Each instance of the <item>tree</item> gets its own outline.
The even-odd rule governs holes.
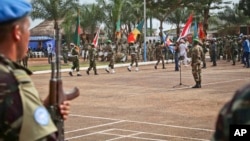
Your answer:
[[[249,17],[250,17],[250,1],[248,0],[240,0],[239,3],[239,9],[242,10],[243,10],[244,14]]]

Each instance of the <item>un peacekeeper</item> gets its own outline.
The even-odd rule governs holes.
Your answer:
[[[250,119],[250,105],[249,101],[250,93],[250,84],[248,84],[243,87],[237,90],[231,100],[224,105],[220,111],[218,115],[215,127],[215,131],[211,140],[212,141],[230,141],[230,125],[249,125]]]
[[[196,83],[192,88],[201,88],[201,66],[200,66],[201,64],[203,55],[204,55],[202,47],[199,45],[203,44],[198,40],[200,39],[194,39],[194,44],[193,42],[194,47],[192,48],[191,57],[192,61],[191,64],[192,68],[192,72],[194,79]]]
[[[30,33],[29,29],[30,25],[30,18],[28,16],[32,9],[31,4],[24,0],[17,0],[13,1],[9,0],[1,0],[0,17],[0,88],[0,141],[30,141],[45,140],[56,141],[56,132],[57,130],[51,119],[49,114],[45,107],[48,106],[48,98],[42,101],[30,77],[32,72],[16,63],[15,62],[22,59],[26,54],[28,47]],[[69,101],[64,101],[59,107],[64,119],[67,119],[69,111]]]
[[[89,50],[89,67],[86,72],[89,76],[89,71],[93,68],[95,76],[96,75],[98,75],[96,67],[96,61],[95,63],[96,57],[96,51],[95,46],[92,42],[91,47]]]
[[[69,73],[70,76],[73,76],[73,72],[76,68],[77,74],[77,76],[83,76],[81,75],[79,69],[80,71],[79,58],[78,57],[80,52],[80,48],[75,45],[73,44],[75,43],[70,43],[71,49],[71,55],[74,56],[73,62],[72,60],[73,66],[71,67],[71,71]]]

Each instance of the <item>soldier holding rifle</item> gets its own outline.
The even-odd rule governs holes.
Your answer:
[[[49,95],[44,101],[41,100],[37,91],[30,77],[32,72],[14,62],[21,59],[25,56],[28,49],[28,45],[30,33],[29,29],[30,21],[28,14],[31,12],[32,8],[30,3],[23,0],[15,0],[15,2],[8,0],[1,0],[0,17],[0,88],[0,140],[7,141],[24,141],[47,140],[55,141],[56,140],[63,140],[58,138],[58,130],[52,120],[50,115],[45,107],[51,106],[51,100]],[[70,104],[68,100],[61,98],[60,102],[57,106],[58,112],[63,120],[67,119],[69,112]]]

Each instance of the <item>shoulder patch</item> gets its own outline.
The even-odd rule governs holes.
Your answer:
[[[46,107],[39,106],[41,107],[37,107],[34,113],[34,118],[36,122],[40,125],[44,126],[48,125],[50,120],[50,116],[48,112],[45,108]]]

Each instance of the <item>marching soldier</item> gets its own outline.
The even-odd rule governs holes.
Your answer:
[[[96,49],[94,44],[92,42],[91,47],[89,50],[89,67],[86,72],[89,76],[89,71],[93,68],[95,76],[96,75],[98,75],[96,67],[96,61],[95,63],[96,57]]]
[[[108,39],[106,48],[107,54],[107,60],[109,60],[109,64],[107,68],[105,69],[107,73],[111,73],[115,73],[114,68],[114,52],[110,44],[111,44],[111,40],[109,40]],[[111,72],[110,71],[111,68]]]
[[[233,64],[231,65],[235,65],[236,63],[236,59],[238,52],[238,45],[237,40],[238,39],[234,38],[232,43],[231,46],[231,51]]]
[[[192,61],[191,64],[192,68],[192,72],[194,79],[196,83],[192,88],[201,88],[201,66],[200,66],[202,61],[203,60],[201,60],[204,54],[201,46],[199,45],[202,44],[199,40],[200,39],[194,39],[194,47],[192,48],[191,57]]]
[[[65,65],[66,64],[68,60],[68,48],[66,44],[64,44],[62,50],[62,54]]]
[[[73,44],[75,43],[72,43],[70,44],[71,48],[71,53],[72,57],[74,57],[72,62],[73,64],[72,68],[71,66],[71,71],[69,73],[70,76],[73,76],[73,72],[76,68],[77,74],[77,76],[82,76],[79,71],[80,67],[79,64],[79,60],[78,55],[79,57],[80,48],[75,45]]]
[[[127,69],[129,69],[127,70],[131,72],[131,69],[134,63],[136,64],[136,69],[134,70],[139,71],[138,64],[138,46],[134,45],[134,42],[130,42],[129,45],[130,52],[131,56],[131,63],[128,67]]]
[[[164,60],[163,49],[163,45],[159,42],[161,41],[158,41],[155,46],[156,46],[156,57],[157,61],[154,67],[156,70],[157,68],[158,63],[159,65],[160,59],[162,62],[162,69],[166,69],[165,66]]]

